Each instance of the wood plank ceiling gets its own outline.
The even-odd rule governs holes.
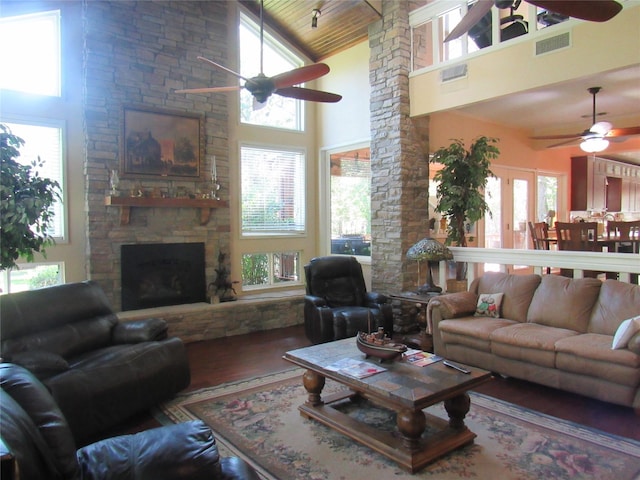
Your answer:
[[[381,19],[382,0],[264,0],[264,23],[305,54],[312,62],[316,62],[350,47],[368,38],[368,25]],[[240,3],[259,18],[260,12],[260,0],[239,0]],[[313,9],[318,9],[320,13],[317,19],[317,28],[312,27]]]

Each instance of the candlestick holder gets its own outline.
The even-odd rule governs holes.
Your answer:
[[[217,177],[213,175],[212,176],[212,177],[211,198],[215,200],[220,200],[219,191],[221,187],[221,186],[217,181]]]

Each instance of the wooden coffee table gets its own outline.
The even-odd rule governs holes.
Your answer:
[[[286,352],[283,358],[308,370],[303,374],[303,384],[308,393],[308,400],[298,408],[303,416],[314,419],[392,459],[409,472],[414,473],[436,459],[459,447],[472,442],[476,435],[465,426],[464,419],[470,408],[470,399],[467,391],[491,379],[491,372],[464,365],[471,373],[466,374],[445,366],[441,361],[424,367],[418,367],[398,361],[380,363],[374,358],[367,359],[357,348],[355,337]],[[397,432],[384,432],[362,423],[331,406],[348,398],[355,400],[359,397],[364,398],[377,405],[393,410],[397,413]],[[356,378],[328,368],[340,359],[350,358],[384,367],[385,371],[363,378]],[[325,397],[321,396],[326,377],[332,379],[347,387],[344,391]],[[449,416],[448,421],[430,414],[424,414],[423,409],[442,401]],[[428,423],[432,428],[424,435]]]

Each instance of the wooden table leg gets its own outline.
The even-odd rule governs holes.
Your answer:
[[[411,451],[417,451],[420,447],[420,439],[426,427],[426,416],[422,410],[416,410],[405,409],[397,413],[397,425],[398,429],[402,435],[403,445]]]
[[[321,397],[321,393],[325,385],[325,377],[318,374],[310,370],[306,370],[306,371],[303,375],[303,384],[308,393],[308,399],[306,403],[315,406],[323,404]]]
[[[449,417],[449,425],[452,429],[459,430],[465,429],[464,419],[470,408],[470,399],[469,394],[465,393],[455,397],[445,400],[444,405]]]

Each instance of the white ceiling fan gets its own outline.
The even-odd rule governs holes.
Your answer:
[[[640,135],[640,126],[629,127],[625,128],[613,128],[612,124],[608,122],[596,122],[596,96],[603,87],[589,87],[588,92],[593,96],[592,111],[592,126],[584,131],[576,134],[552,135],[529,137],[535,140],[566,140],[557,144],[551,145],[548,148],[556,147],[569,144],[581,139],[580,148],[584,151],[590,153],[600,152],[604,150],[608,147],[610,141],[619,142],[623,142],[629,137],[635,135]]]

